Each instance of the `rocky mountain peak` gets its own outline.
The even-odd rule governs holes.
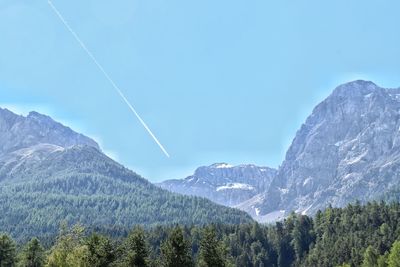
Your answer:
[[[56,123],[52,118],[46,115],[42,114],[39,113],[35,111],[31,111],[27,116],[28,119],[36,120],[39,121],[52,123]]]
[[[330,95],[316,107],[297,133],[275,178],[265,196],[265,200],[261,206],[261,212],[265,214],[282,210],[314,213],[317,209],[322,209],[329,203],[338,207],[354,199],[366,200],[378,195],[392,185],[398,179],[396,175],[390,175],[400,164],[400,90],[381,88],[373,83],[365,81],[355,81],[337,87]]]
[[[6,116],[7,113],[9,116],[19,116],[15,114],[8,109],[6,108],[1,108],[0,106],[0,112],[1,116]]]
[[[276,174],[276,170],[271,168],[245,164],[235,166],[225,163],[216,163],[209,166],[204,166],[197,168],[194,174],[184,179],[178,180],[168,180],[159,184],[163,188],[175,192],[190,195],[202,196],[210,199],[217,203],[232,207],[255,196],[261,192],[265,191]]]
[[[75,132],[71,129],[55,121],[51,117],[32,111],[27,117],[23,116],[17,115],[6,109],[0,109],[0,154],[9,153],[16,150],[42,144],[50,144],[66,148],[77,145],[84,145],[100,149],[99,145],[92,139],[81,134]]]
[[[0,108],[0,128],[8,127],[9,125],[14,123],[16,119],[18,119],[19,116],[10,111],[11,110]]]
[[[356,98],[367,95],[367,94],[372,93],[376,91],[383,90],[374,83],[370,81],[361,80],[357,80],[347,83],[343,84],[339,86],[335,89],[331,95],[331,97],[345,97],[353,99]]]

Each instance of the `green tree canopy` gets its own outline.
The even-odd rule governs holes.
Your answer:
[[[215,227],[208,227],[204,229],[201,241],[200,242],[200,252],[198,265],[202,267],[226,267],[226,257],[224,249],[222,242],[218,241],[216,234]]]
[[[45,260],[45,251],[40,242],[37,238],[32,238],[24,247],[20,257],[21,262],[20,263],[22,267],[40,267],[44,266]]]
[[[14,241],[9,236],[4,234],[0,234],[0,266],[3,267],[13,267],[16,261],[16,249]]]
[[[111,263],[114,262],[116,256],[112,242],[106,237],[95,233],[88,237],[86,241],[84,242],[88,250],[89,255],[88,256],[88,263],[93,267],[105,267],[110,266]]]
[[[366,250],[364,254],[364,259],[362,265],[362,267],[374,267],[378,266],[378,261],[379,255],[377,251],[371,246],[369,246]]]
[[[193,262],[191,254],[191,248],[189,243],[184,237],[184,233],[182,227],[175,227],[171,232],[168,238],[162,245],[161,249],[162,265],[166,267],[188,267],[193,266]]]
[[[84,228],[79,225],[74,226],[70,231],[65,225],[63,225],[55,245],[53,246],[49,256],[48,257],[46,267],[90,267],[88,261],[88,257],[89,253],[87,247],[83,244],[83,240]]]
[[[393,245],[390,252],[388,262],[388,266],[391,267],[400,267],[400,241],[396,241]]]
[[[124,250],[125,250],[123,258],[122,266],[133,267],[145,267],[149,266],[149,252],[147,247],[145,235],[144,230],[140,227],[136,227],[129,235],[126,240],[124,246]]]

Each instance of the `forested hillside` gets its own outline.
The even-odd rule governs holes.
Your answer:
[[[95,233],[80,226],[75,226],[71,229],[63,226],[58,237],[43,248],[35,237],[26,244],[16,245],[8,235],[0,236],[0,266],[12,266],[17,263],[21,266],[89,266],[164,266],[172,267],[201,266],[215,267],[224,266],[269,266],[273,267],[306,266],[334,267],[339,266],[369,266],[391,267],[400,266],[400,203],[387,204],[374,202],[363,206],[357,203],[342,209],[330,208],[322,212],[318,212],[315,218],[293,214],[283,222],[279,222],[272,226],[263,226],[257,223],[237,225],[216,224],[202,227],[176,226],[172,227],[156,227],[145,231],[140,228],[134,228],[127,236],[117,237],[123,232],[113,232],[111,228],[108,235]],[[33,260],[37,265],[29,265]]]
[[[52,235],[56,233],[61,222],[65,221],[71,224],[80,223],[88,227],[97,226],[111,227],[116,226],[131,227],[136,224],[151,226],[160,224],[167,225],[176,223],[183,224],[202,224],[212,222],[244,223],[252,221],[250,216],[241,211],[221,206],[203,198],[183,196],[160,189],[131,171],[116,163],[94,148],[90,147],[74,147],[68,150],[53,153],[44,160],[34,163],[30,161],[24,166],[20,166],[7,178],[0,182],[0,231],[5,231],[10,233],[18,239],[25,239],[32,235]]]
[[[69,224],[81,223],[87,227],[117,228],[138,225],[150,227],[156,225],[170,225],[176,223],[184,225],[200,225],[211,222],[232,223],[247,223],[253,221],[248,214],[237,210],[221,206],[203,198],[183,196],[162,190],[143,178],[114,161],[105,155],[94,140],[77,133],[45,116],[32,111],[27,117],[17,115],[7,110],[0,109],[0,232],[7,232],[19,240],[25,240],[34,235],[40,236],[56,234],[61,222],[65,221]]]

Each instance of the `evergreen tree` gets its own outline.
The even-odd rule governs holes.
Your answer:
[[[362,267],[374,267],[378,266],[378,261],[379,255],[377,251],[371,246],[369,246],[365,252],[364,255],[364,259],[362,265]]]
[[[396,241],[393,245],[391,250],[390,253],[388,261],[388,267],[400,267],[400,241]]]
[[[40,267],[44,266],[45,260],[45,251],[43,247],[41,246],[40,242],[37,238],[33,238],[27,243],[22,252],[20,258],[22,267]]]
[[[153,228],[144,234],[143,230],[138,228],[131,232],[117,249],[113,246],[113,241],[104,236],[95,234],[84,239],[84,229],[78,225],[71,230],[63,228],[53,247],[49,251],[46,261],[48,267],[111,267],[146,266],[151,267],[168,266],[192,266],[191,258],[196,259],[199,267],[239,266],[250,267],[295,267],[322,266],[326,267],[355,266],[400,267],[400,241],[394,242],[400,233],[400,204],[371,203],[362,206],[358,204],[350,205],[346,208],[329,208],[325,211],[319,212],[315,220],[308,217],[293,214],[285,220],[274,225],[247,224],[235,225],[217,224],[212,227],[187,226],[183,228],[159,227]],[[40,266],[40,259],[43,251],[37,240],[33,239],[25,245],[19,257],[21,266]],[[15,267],[15,246],[11,239],[3,235],[0,239],[0,267]],[[120,237],[119,233],[127,233],[126,229],[112,228],[105,230],[97,230],[113,237]],[[48,239],[45,244],[54,242]],[[32,263],[36,258],[39,264]],[[5,259],[12,259],[11,263]],[[384,255],[378,256],[385,251]]]
[[[276,224],[277,242],[277,247],[278,261],[277,263],[278,267],[288,267],[291,265],[295,258],[295,253],[293,247],[291,243],[292,239],[290,233],[293,226],[293,222],[294,218],[291,216],[283,223],[279,222]]]
[[[314,241],[313,224],[312,219],[306,216],[299,216],[296,221],[295,219],[294,228],[292,234],[293,241],[292,242],[296,256],[297,263],[298,262],[300,262],[303,257],[308,253],[310,246]]]
[[[149,266],[149,253],[146,242],[144,230],[138,226],[130,233],[125,242],[124,247],[124,254],[123,261],[122,265],[128,267],[145,267]]]
[[[189,267],[194,265],[192,260],[190,244],[184,237],[183,229],[179,227],[175,227],[171,232],[167,240],[162,245],[161,249],[162,265],[166,267]]]
[[[11,267],[15,265],[16,259],[16,250],[14,241],[7,235],[1,233],[0,238],[0,267]]]
[[[83,238],[84,228],[79,225],[74,226],[71,230],[67,229],[66,225],[63,225],[61,229],[60,234],[57,239],[56,244],[52,247],[51,252],[47,259],[46,267],[90,267],[88,260],[88,250],[86,246],[82,244],[83,242]]]
[[[200,240],[200,245],[199,266],[204,267],[226,267],[225,253],[224,248],[222,243],[218,241],[216,234],[215,227],[208,227],[204,229],[201,241]]]
[[[87,247],[89,254],[88,261],[91,267],[106,267],[110,265],[115,259],[115,253],[114,248],[110,240],[103,236],[96,234],[92,234],[86,241],[85,243]]]
[[[377,266],[380,267],[388,267],[388,262],[389,254],[387,251],[385,254],[380,256],[378,259]]]

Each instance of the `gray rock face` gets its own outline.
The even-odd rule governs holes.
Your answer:
[[[193,175],[181,180],[167,180],[157,185],[170,191],[187,195],[194,195],[204,197],[223,205],[232,207],[250,199],[256,195],[266,190],[269,186],[273,178],[276,174],[276,170],[265,167],[260,167],[253,165],[247,165],[231,166],[225,163],[222,163],[198,168]]]
[[[27,117],[17,115],[6,109],[0,109],[0,155],[9,153],[21,149],[30,147],[41,144],[49,144],[65,148],[71,147],[77,145],[84,145],[93,147],[100,150],[98,144],[93,140],[66,127],[61,124],[56,122],[49,117],[32,111]]]
[[[339,207],[355,200],[367,201],[373,199],[400,182],[400,89],[383,89],[371,82],[361,81],[356,81],[340,86],[326,99],[316,107],[297,133],[275,178],[257,205],[262,216],[285,210],[286,212],[295,211],[307,214],[312,214],[330,204]]]
[[[17,115],[6,109],[0,109],[0,181],[16,179],[22,171],[28,173],[33,165],[44,160],[51,155],[57,152],[62,152],[65,150],[70,149],[76,146],[85,146],[93,148],[100,152],[100,147],[95,141],[81,134],[75,132],[69,128],[55,121],[49,117],[32,111],[27,117]]]

